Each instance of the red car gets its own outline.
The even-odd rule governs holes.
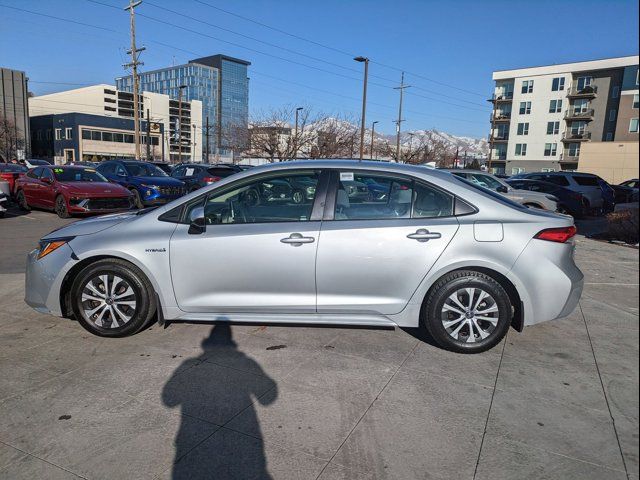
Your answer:
[[[44,166],[31,169],[25,174],[17,179],[15,183],[15,193],[18,204],[24,210],[30,210],[32,206],[53,210],[62,218],[67,218],[73,214],[97,214],[121,211],[130,209],[133,204],[132,194],[125,188],[109,181],[94,169],[80,166]]]
[[[28,168],[22,165],[18,164],[4,163],[0,163],[0,179],[5,180],[9,183],[9,190],[13,196],[14,192],[15,184],[16,179],[27,172]]]

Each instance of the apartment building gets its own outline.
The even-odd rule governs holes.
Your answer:
[[[134,157],[133,129],[134,106],[132,93],[118,90],[106,83],[92,86],[29,98],[31,124],[40,127],[32,130],[32,138],[40,147],[36,153],[42,153],[44,144],[48,156],[53,150],[53,157],[59,163],[74,159],[94,160],[101,161],[109,158]],[[138,103],[141,122],[142,157],[146,158],[147,150],[152,159],[174,161],[202,161],[203,132],[202,119],[202,103],[197,100],[177,102],[167,95],[143,91],[139,96]],[[50,121],[55,125],[60,116],[72,113],[82,114],[86,116],[64,117],[75,120],[90,121],[90,124],[74,124],[76,139],[97,141],[83,136],[82,130],[98,130],[106,134],[100,144],[89,144],[85,142],[64,144],[67,127],[62,128],[58,134],[48,126],[45,130],[38,118],[44,116],[59,116]],[[49,140],[61,142],[58,148],[49,144]],[[152,148],[146,149],[147,134]],[[122,122],[115,122],[108,119],[129,120]],[[51,123],[47,119],[43,125]],[[131,142],[123,141],[131,138]],[[161,134],[160,139],[154,138]]]
[[[30,143],[28,97],[28,79],[25,72],[0,67],[0,120],[8,122],[10,136],[4,144],[0,156],[0,160],[24,159],[30,153]]]
[[[139,73],[139,84],[141,90],[169,95],[173,99],[198,100],[202,102],[202,125],[209,124],[211,132],[205,150],[210,156],[231,155],[234,148],[247,146],[249,79],[247,75],[250,62],[219,54],[192,60],[185,64]],[[117,89],[133,93],[133,76],[115,78]]]
[[[493,107],[490,119],[491,125],[489,139],[491,168],[494,172],[512,174],[533,171],[576,170],[584,142],[611,142],[638,138],[637,105],[633,103],[633,89],[637,90],[639,56],[632,56],[493,72],[495,87],[491,101]]]

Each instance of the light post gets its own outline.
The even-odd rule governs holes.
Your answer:
[[[177,132],[178,136],[178,163],[181,163],[182,159],[182,91],[187,85],[180,85],[179,87],[178,103],[179,101],[178,112]]]
[[[191,161],[194,162],[196,161],[195,157],[196,149],[196,124],[192,124],[193,131],[192,138],[192,144]]]
[[[374,157],[374,139],[375,125],[380,122],[376,121],[373,121],[375,122],[372,122],[371,135],[371,158],[373,161]]]
[[[297,107],[295,111],[295,124],[294,145],[294,159],[297,159],[298,149],[298,126],[299,112],[303,110],[305,108],[301,107]]]
[[[359,56],[354,58],[355,61],[362,63],[364,63],[364,73],[363,90],[362,113],[361,123],[360,142],[359,161],[362,161],[364,152],[364,140],[366,117],[366,97],[367,93],[368,71],[369,60],[367,57]]]

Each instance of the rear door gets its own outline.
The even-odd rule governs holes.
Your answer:
[[[43,168],[42,175],[40,176],[39,197],[41,201],[42,206],[49,208],[53,208],[55,200],[55,193],[54,178],[53,171],[49,168]]]
[[[36,167],[36,168],[29,170],[25,176],[24,181],[22,184],[22,189],[28,204],[35,206],[42,206],[41,200],[39,195],[40,193],[40,183],[39,178],[42,173],[43,169],[42,167]]]
[[[335,171],[327,197],[316,262],[317,308],[319,313],[368,313],[395,314],[403,309],[422,280],[456,234],[459,224],[453,213],[455,197],[436,186],[414,180],[409,177],[357,171]],[[360,195],[358,191],[349,188],[354,183],[367,185],[374,182],[387,188],[385,195]]]

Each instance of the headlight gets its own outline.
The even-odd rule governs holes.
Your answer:
[[[40,240],[39,247],[38,260],[48,255],[64,245],[75,237],[68,237],[64,238],[45,240]]]
[[[143,187],[144,188],[152,189],[156,189],[159,187],[155,185],[141,184],[139,185]]]

